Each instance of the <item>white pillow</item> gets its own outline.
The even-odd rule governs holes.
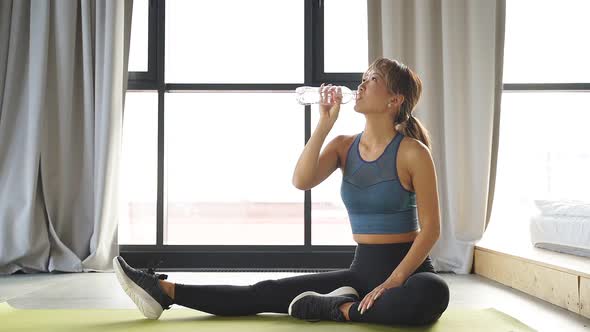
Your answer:
[[[536,206],[541,210],[541,214],[548,216],[575,216],[590,217],[590,202],[577,201],[571,200],[535,200]]]

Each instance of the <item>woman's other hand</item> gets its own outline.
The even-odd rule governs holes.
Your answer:
[[[384,292],[388,289],[398,287],[404,284],[399,280],[389,278],[385,282],[378,286],[373,290],[365,296],[358,306],[358,310],[359,310],[361,314],[370,309],[373,304],[382,294]]]

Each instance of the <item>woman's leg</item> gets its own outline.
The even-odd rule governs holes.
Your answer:
[[[290,302],[298,295],[306,291],[314,291],[320,293],[328,293],[342,286],[350,286],[357,289],[358,281],[354,272],[347,269],[342,270],[304,275],[273,280],[265,280],[249,286],[219,285],[192,285],[176,284],[174,292],[174,303],[180,305],[212,314],[224,316],[232,316],[251,315],[263,312],[287,313]]]
[[[358,311],[359,302],[354,303],[349,310],[349,314],[351,321],[374,323],[390,325],[420,325],[432,323],[438,319],[447,308],[449,300],[449,289],[444,279],[432,272],[419,272],[409,277],[402,286],[390,289],[384,292],[374,303],[371,308],[362,315]]]

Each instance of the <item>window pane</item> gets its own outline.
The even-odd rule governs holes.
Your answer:
[[[156,244],[156,211],[157,189],[157,109],[158,97],[156,92],[127,92],[126,96],[123,129],[123,139],[121,155],[120,184],[119,223],[118,234],[119,244]]]
[[[296,83],[304,81],[304,1],[281,1],[267,0],[245,1],[241,0],[197,1],[174,1],[166,1],[166,81],[172,83]]]
[[[168,211],[167,244],[220,245],[302,245],[304,241],[304,193],[292,185],[292,174],[304,142],[304,107],[296,104],[292,93],[171,93],[166,95],[166,138]]]
[[[368,66],[368,45],[367,0],[325,0],[324,11],[324,72],[364,72]]]
[[[312,245],[356,245],[352,238],[352,233],[347,212],[340,195],[340,189],[342,178],[342,171],[338,168],[331,176],[312,190]],[[359,133],[364,129],[365,117],[357,112],[353,109],[354,103],[342,104],[339,116],[334,126],[325,140],[324,147],[335,137],[339,135],[351,135]],[[312,109],[312,120],[311,118],[312,131],[316,127],[319,120],[319,110],[316,104]]]
[[[558,93],[554,92],[516,93],[505,92],[503,96],[497,171],[492,220],[491,225],[509,227],[519,234],[528,234],[527,227],[531,216],[537,212],[533,201],[537,199],[561,199],[588,200],[590,196],[590,178],[587,173],[590,168],[590,133],[587,129],[590,118],[590,93]]]
[[[569,83],[590,82],[590,44],[588,40],[590,29],[590,21],[588,17],[590,10],[590,1],[584,0],[565,0],[558,3],[553,0],[509,0],[507,4],[505,44],[504,77],[504,83]]]
[[[148,35],[149,15],[149,0],[135,0],[133,3],[132,22],[130,44],[128,71],[147,72],[148,70]]]

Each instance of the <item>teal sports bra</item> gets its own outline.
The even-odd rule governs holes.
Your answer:
[[[379,158],[373,161],[364,161],[360,155],[359,144],[363,131],[356,137],[348,152],[341,187],[341,196],[348,213],[353,234],[385,234],[410,232],[419,229],[415,193],[406,190],[401,184],[398,176],[396,163],[398,150],[403,137],[402,133],[397,133]]]

